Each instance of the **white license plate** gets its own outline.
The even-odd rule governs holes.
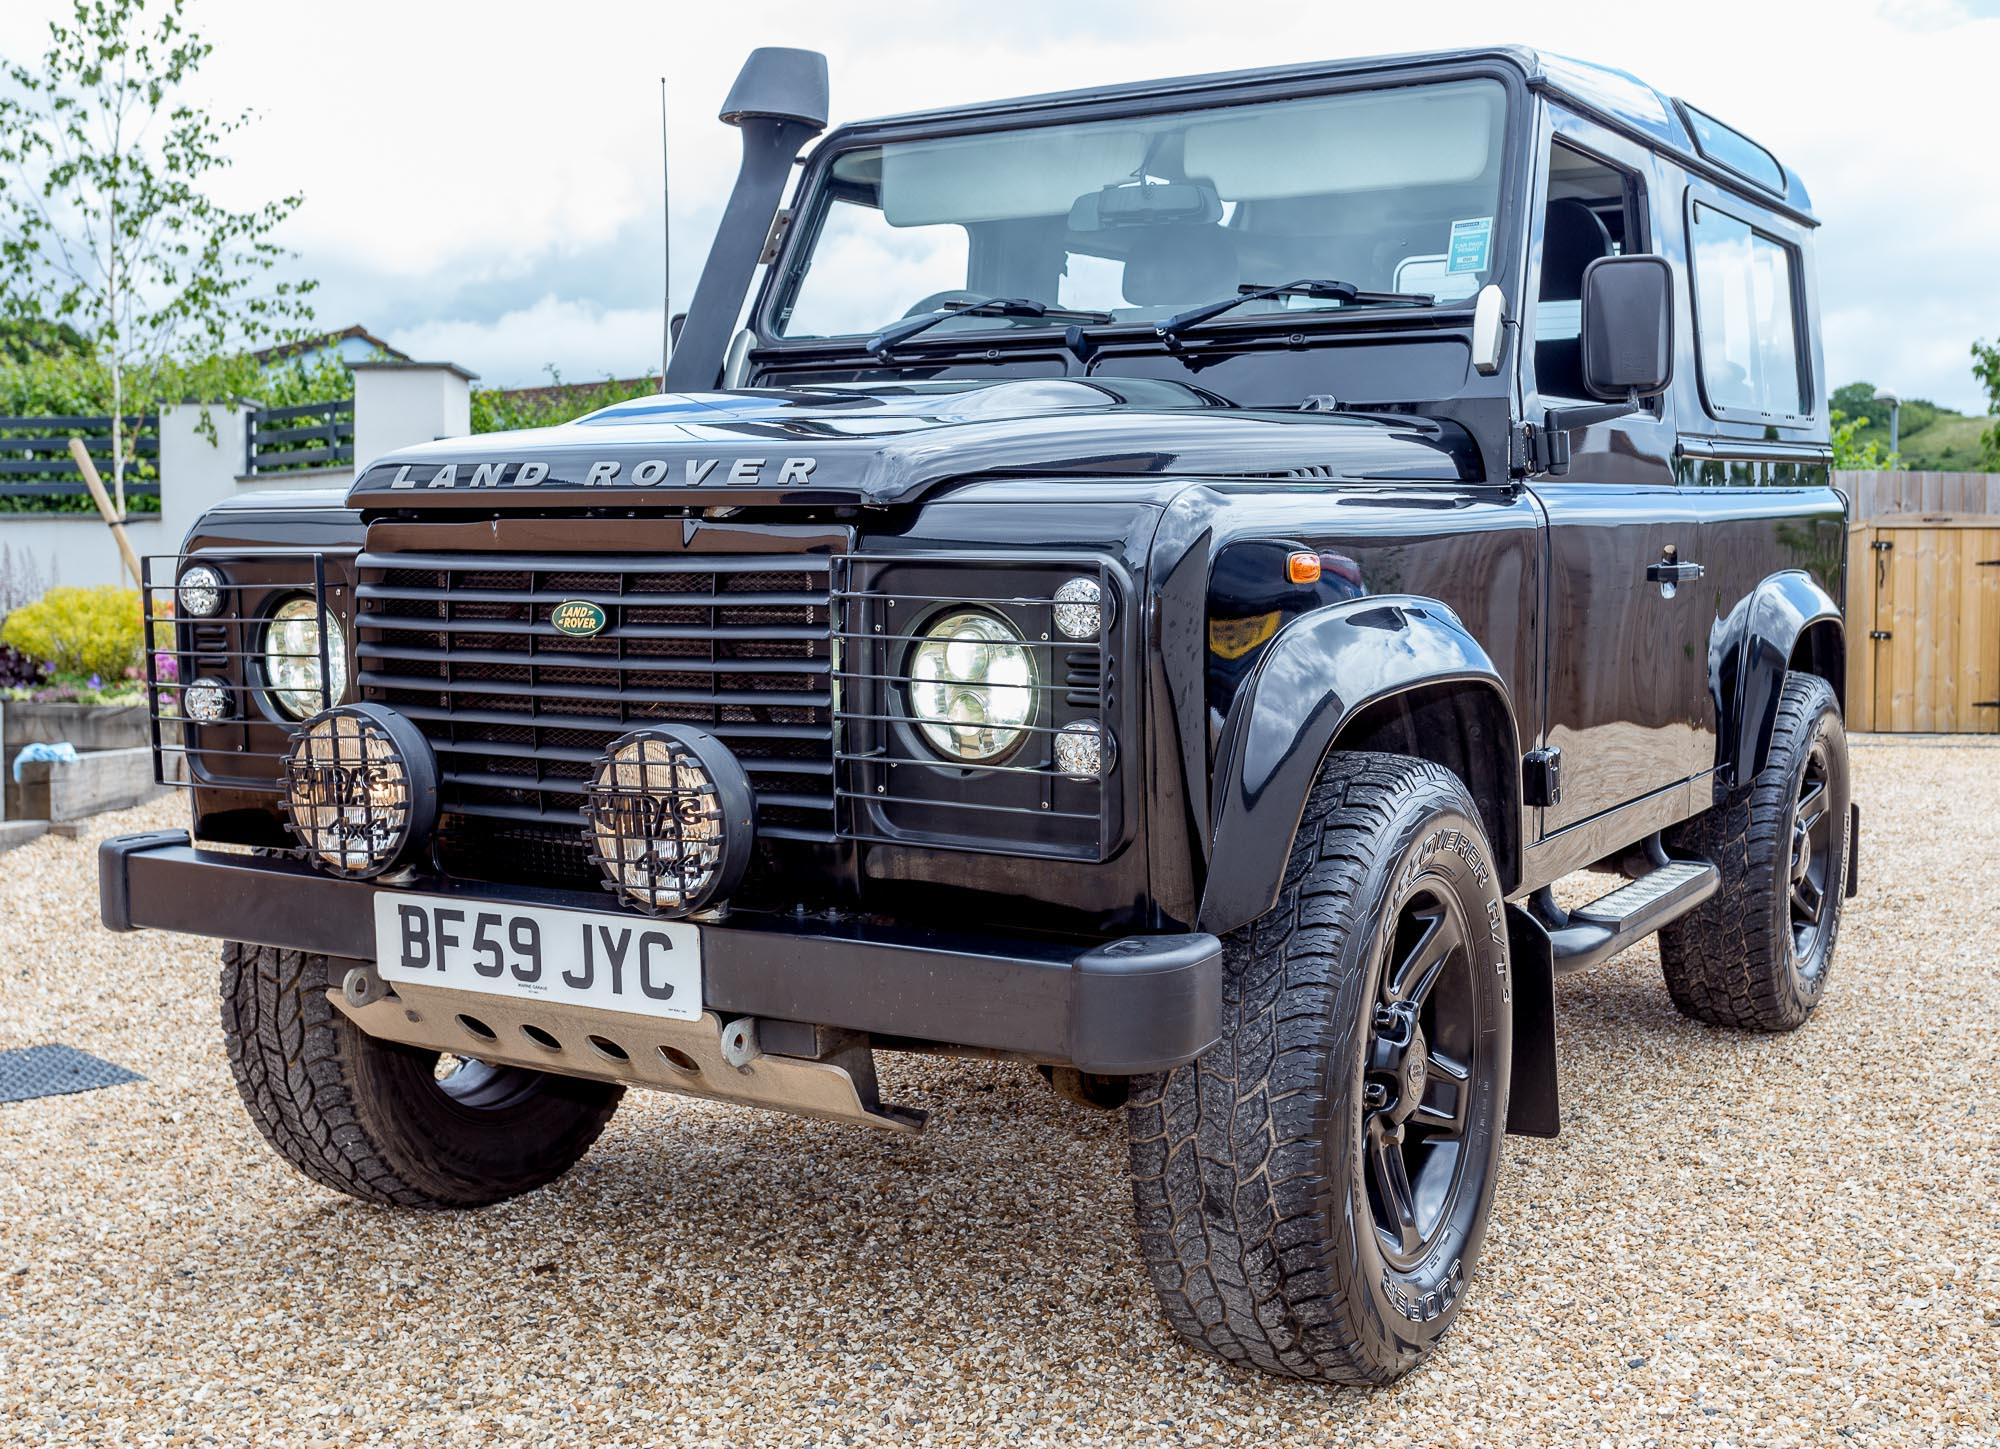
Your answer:
[[[656,921],[625,914],[572,911],[382,890],[374,896],[378,975],[388,980],[687,1020],[701,1017],[701,944],[699,928],[684,922]]]

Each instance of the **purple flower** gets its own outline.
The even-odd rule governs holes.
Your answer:
[[[176,683],[179,677],[177,655],[167,651],[160,651],[155,653],[154,662],[156,678],[163,683]]]
[[[93,690],[99,690],[103,687],[99,674],[93,673],[88,680],[88,687]]]

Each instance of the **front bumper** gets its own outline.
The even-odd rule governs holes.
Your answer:
[[[1108,1075],[1146,1074],[1190,1062],[1216,1043],[1220,1031],[1221,943],[1212,935],[1133,936],[1086,948],[1033,939],[834,922],[746,917],[703,928],[704,1005],[717,1014],[836,1027],[884,1038],[992,1049]],[[151,928],[364,960],[375,955],[373,882],[332,878],[292,860],[203,851],[178,831],[112,838],[100,847],[100,893],[103,924],[116,931]],[[424,882],[425,892],[540,906],[603,911],[605,896],[478,883]]]

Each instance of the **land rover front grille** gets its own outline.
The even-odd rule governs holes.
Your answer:
[[[466,833],[578,842],[583,788],[592,763],[615,736],[649,722],[680,722],[715,734],[739,756],[757,792],[759,834],[766,838],[823,841],[834,838],[828,557],[818,556],[535,554],[366,552],[358,560],[356,657],[361,691],[416,720],[438,752],[448,837]],[[601,631],[582,637],[556,629],[555,606],[572,600],[596,604],[606,616]]]

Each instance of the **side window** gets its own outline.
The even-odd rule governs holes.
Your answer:
[[[1598,258],[1647,250],[1640,182],[1635,174],[1556,141],[1550,150],[1548,203],[1541,225],[1540,273],[1534,317],[1534,362],[1537,391],[1546,396],[1585,398],[1580,345],[1582,280],[1587,265]]]
[[[1710,411],[1718,416],[1796,417],[1809,411],[1800,359],[1794,260],[1791,249],[1740,219],[1699,200],[1691,205],[1690,232],[1696,327],[1702,387]]]

